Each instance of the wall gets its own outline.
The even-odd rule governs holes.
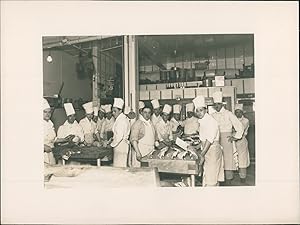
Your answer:
[[[43,55],[43,92],[44,96],[53,96],[54,94],[58,94],[62,82],[64,82],[64,86],[61,93],[62,98],[69,98],[76,99],[81,98],[86,101],[92,100],[92,87],[90,81],[86,79],[84,80],[80,80],[77,78],[76,69],[77,57],[74,57],[62,51],[51,51],[51,55],[53,59],[52,63],[48,63],[46,60],[49,52],[44,50]],[[51,119],[53,121],[56,131],[60,125],[63,124],[66,119],[65,111],[62,107],[61,109],[55,109]],[[84,112],[81,110],[77,112],[77,120],[82,119]]]

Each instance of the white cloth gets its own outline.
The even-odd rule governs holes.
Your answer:
[[[153,99],[151,102],[151,103],[153,107],[153,109],[156,109],[160,107],[159,101],[157,99]]]
[[[124,104],[124,100],[120,98],[114,98],[114,102],[113,107],[120,108],[118,109],[123,109]]]
[[[112,129],[113,133],[113,141],[110,146],[114,148],[113,166],[116,167],[127,167],[127,160],[128,156],[129,144],[128,138],[130,133],[130,126],[129,119],[122,113],[117,117]]]
[[[98,114],[99,108],[97,107],[95,107],[93,108],[94,116],[98,116]]]
[[[83,142],[84,140],[84,134],[82,128],[78,123],[79,122],[75,121],[73,122],[75,123],[71,124],[66,120],[64,124],[59,127],[57,134],[57,138],[64,138],[68,136],[69,135],[74,135],[79,137],[79,142]]]
[[[176,104],[174,105],[173,106],[173,113],[176,113],[180,114],[182,106],[181,108],[181,105],[177,104]]]
[[[75,111],[73,107],[72,103],[65,103],[64,106],[65,111],[67,116],[75,114]]]
[[[248,132],[249,124],[249,120],[243,116],[240,118],[239,119],[243,125],[244,129],[243,137],[235,143],[236,145],[237,153],[238,151],[239,168],[247,168],[250,164],[250,158],[248,146],[248,142],[246,138],[246,136]]]
[[[206,113],[203,118],[198,120],[200,124],[199,128],[199,132],[200,140],[203,142],[208,141],[211,143],[220,141],[219,140],[219,135],[220,135],[217,121],[210,115]]]
[[[235,104],[235,110],[239,110],[243,111],[243,104]]]
[[[197,118],[193,116],[191,118],[187,118],[184,122],[183,120],[184,134],[188,135],[195,134],[199,129],[199,123]]]
[[[48,102],[44,97],[43,100],[43,110],[51,108],[50,107],[50,106]]]
[[[92,134],[96,133],[96,124],[92,119],[90,122],[86,116],[85,118],[81,119],[79,123],[79,124],[82,128],[84,134]]]
[[[84,109],[87,114],[93,113],[93,102],[89,102],[87,103],[86,103],[82,105]]]
[[[100,135],[101,138],[105,138],[106,136],[106,132],[108,131],[112,131],[114,123],[115,123],[115,121],[114,117],[111,117],[111,119],[107,119],[106,117],[103,123],[101,128]]]
[[[198,96],[192,100],[194,104],[196,110],[197,107],[198,108],[206,107],[205,98],[204,96]]]
[[[139,118],[141,119],[145,127],[145,135],[139,140],[138,141],[138,147],[141,153],[142,157],[146,156],[154,150],[155,136],[155,130],[153,126],[151,121],[147,121],[143,118]],[[141,163],[136,159],[136,153],[133,149],[132,156],[132,166],[135,167],[141,167]]]
[[[112,109],[112,105],[110,104],[104,106],[105,113],[108,113],[112,111],[111,107]]]
[[[182,121],[177,121],[173,116],[170,121],[172,132],[176,132],[178,127],[178,126],[182,126]]]
[[[169,121],[166,122],[166,124],[162,118],[155,126],[156,131],[157,133],[158,139],[159,141],[168,140],[173,140],[173,137],[171,125]]]
[[[223,93],[219,91],[215,92],[214,91],[212,98],[213,96],[214,103],[222,103],[223,95]]]
[[[166,104],[165,104],[162,112],[165,113],[170,114],[172,110],[172,107],[170,105]]]
[[[52,148],[54,147],[54,143],[56,136],[56,135],[53,124],[51,120],[47,121],[43,120],[44,128],[44,144]],[[44,163],[50,164],[51,165],[55,164],[55,159],[52,152],[46,153],[45,151],[44,154]]]
[[[218,122],[219,128],[221,133],[228,132],[232,132],[232,128],[234,128],[236,132],[234,136],[235,138],[239,139],[242,137],[244,129],[242,124],[234,114],[228,110],[226,110],[223,106],[219,112],[216,111],[215,113],[211,114],[216,121]]]
[[[156,116],[154,113],[151,118],[151,120],[154,126],[156,126],[157,123],[161,120],[162,120],[161,116],[159,115],[160,116]]]
[[[193,112],[194,110],[194,104],[193,103],[190,103],[186,104],[186,111],[189,112]]]
[[[103,119],[98,118],[96,126],[96,133],[100,133],[102,128],[102,126],[105,120],[105,118],[101,118]]]
[[[205,159],[203,167],[203,186],[216,186],[219,181],[224,181],[224,162],[220,144],[218,143],[219,139],[219,130],[217,122],[212,116],[206,113],[203,118],[198,120],[200,124],[199,129],[199,136],[203,146],[206,140],[212,144],[205,155]]]
[[[141,109],[145,107],[145,105],[143,101],[139,101],[139,109]]]

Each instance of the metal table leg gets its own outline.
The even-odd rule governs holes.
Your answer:
[[[97,166],[100,167],[101,167],[101,161],[99,157],[97,160]]]
[[[190,186],[193,187],[195,187],[195,175],[191,175],[191,182]]]

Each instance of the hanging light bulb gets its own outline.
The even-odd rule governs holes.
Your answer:
[[[46,60],[47,60],[48,63],[51,63],[53,60],[51,55],[50,52],[49,53]]]

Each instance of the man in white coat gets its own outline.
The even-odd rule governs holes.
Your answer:
[[[200,165],[204,163],[203,168],[203,177],[202,182],[203,186],[218,186],[220,182],[224,181],[224,164],[222,152],[221,147],[219,143],[219,130],[217,121],[213,117],[207,113],[207,108],[204,96],[197,96],[193,101],[195,108],[195,114],[199,120],[200,125],[199,128],[199,134],[201,142],[201,149],[196,150],[197,155],[200,157]],[[193,146],[189,148],[193,150]]]
[[[239,174],[241,182],[241,183],[245,183],[246,182],[247,168],[250,164],[250,159],[248,146],[248,142],[246,138],[246,137],[248,133],[249,124],[249,120],[248,119],[244,117],[243,104],[236,104],[235,107],[235,114],[239,120],[243,125],[244,130],[243,135],[241,139],[236,141],[236,146],[238,154],[239,164]]]
[[[238,170],[238,160],[236,152],[234,150],[234,145],[233,147],[234,142],[242,138],[243,132],[243,125],[234,114],[230,111],[225,109],[223,105],[223,93],[218,91],[213,94],[215,112],[211,114],[218,123],[220,131],[220,143],[223,148],[224,161],[226,185],[230,185],[233,178],[233,171]],[[235,133],[232,132],[234,127]]]
[[[172,140],[173,140],[173,137],[171,125],[169,119],[172,108],[170,105],[166,104],[165,103],[162,113],[162,119],[161,119],[156,123],[155,128],[157,133],[158,141],[161,142],[162,142],[167,145],[170,145]]]
[[[52,111],[51,112],[51,108],[47,100],[44,97],[43,102],[43,115],[44,135],[44,163],[47,164],[51,165],[56,164],[55,158],[54,158],[53,154],[52,149],[54,146],[56,135],[52,121],[50,120]]]
[[[67,117],[67,119],[64,124],[60,126],[57,133],[57,137],[56,142],[65,141],[68,139],[68,136],[72,136],[72,141],[77,144],[84,141],[84,134],[82,128],[78,123],[75,118],[75,111],[73,107],[72,103],[66,103],[65,102],[64,107]]]
[[[153,107],[153,114],[151,118],[151,120],[154,126],[156,126],[157,123],[162,119],[160,115],[161,113],[161,108],[158,100],[156,99],[155,99],[151,101],[151,103]]]
[[[198,120],[194,115],[194,104],[192,103],[190,103],[186,105],[187,117],[187,119],[183,121],[184,133],[184,135],[196,135],[199,130],[199,125]]]
[[[111,104],[109,104],[104,106],[105,113],[105,117],[106,117],[102,125],[100,133],[100,138],[103,140],[109,140],[112,135],[112,128],[115,121],[115,117],[114,119],[112,112],[112,108]]]
[[[182,121],[180,119],[181,110],[182,106],[178,104],[174,104],[176,105],[173,105],[173,116],[170,121],[172,131],[174,140],[176,140],[176,137],[179,137],[182,133]]]
[[[93,111],[94,113],[93,106],[93,102],[89,102],[82,105],[85,111],[86,115],[83,119],[80,120],[79,124],[82,128],[84,135],[84,144],[88,146],[89,146],[93,145],[95,141],[96,125],[96,124],[93,120]]]
[[[101,105],[98,111],[98,118],[96,126],[96,135],[99,142],[101,139],[100,135],[103,123],[104,123],[105,119],[105,110],[103,105]]]
[[[112,141],[110,145],[114,148],[113,165],[115,167],[127,167],[127,163],[129,148],[129,140],[128,140],[130,132],[130,125],[128,117],[121,111],[123,111],[124,103],[123,99],[119,98],[114,98],[114,102],[112,110],[113,115],[115,119],[115,122],[113,126],[113,136]]]

